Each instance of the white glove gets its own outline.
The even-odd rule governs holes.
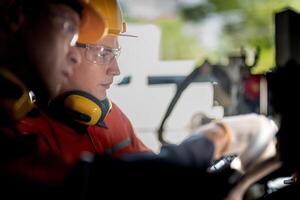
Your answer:
[[[240,155],[240,159],[242,164],[245,168],[249,167],[249,164],[253,164],[254,160],[258,158],[265,150],[269,145],[272,146],[268,149],[271,151],[270,156],[272,156],[276,153],[275,150],[275,144],[271,142],[278,130],[278,128],[274,121],[268,118],[263,115],[253,114],[247,114],[243,115],[222,118],[221,122],[225,123],[229,127],[230,127],[233,134],[233,140],[232,145],[230,149],[230,153],[235,153]]]
[[[200,134],[208,138],[214,143],[217,154],[237,154],[239,157],[243,168],[246,169],[252,164],[260,157],[267,147],[270,151],[268,157],[272,156],[276,153],[275,144],[271,142],[277,132],[278,128],[274,121],[268,118],[263,115],[253,114],[246,114],[235,116],[225,117],[217,122],[212,122],[197,129],[196,134]],[[227,130],[225,134],[222,134],[224,128],[217,126],[218,122],[220,122],[226,126]],[[228,142],[230,145],[227,151],[223,151],[223,147],[227,145]]]

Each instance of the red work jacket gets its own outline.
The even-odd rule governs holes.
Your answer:
[[[66,163],[71,165],[77,161],[83,152],[88,152],[100,154],[106,153],[117,157],[127,153],[140,152],[145,152],[150,151],[137,137],[131,123],[124,113],[113,103],[112,109],[105,119],[105,123],[108,128],[103,128],[96,125],[87,127],[86,133],[80,133],[74,129],[50,117],[43,113],[36,117],[28,117],[21,121],[17,126],[18,130],[23,134],[38,134],[39,138],[38,144],[39,150],[42,153],[50,152],[56,155],[61,156]]]

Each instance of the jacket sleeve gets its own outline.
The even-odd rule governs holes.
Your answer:
[[[212,142],[205,138],[197,135],[196,137],[196,135],[184,140],[181,144],[177,145],[170,145],[170,144],[162,146],[159,156],[165,159],[183,166],[195,167],[199,168],[204,169],[209,167],[212,161],[214,152],[214,146]]]
[[[136,132],[132,126],[131,124],[131,130],[132,128],[131,135],[131,139],[132,143],[131,141],[132,147],[134,152],[152,152],[141,140],[137,137]]]
[[[119,136],[117,137],[121,137],[123,138],[121,142],[121,143],[119,139],[118,143],[125,144],[127,140],[128,145],[124,146],[125,147],[117,151],[114,155],[118,157],[125,154],[134,153],[148,152],[152,152],[138,137],[134,128],[130,120],[117,106],[117,105],[113,104],[114,109],[112,114],[108,116],[108,120],[115,121],[115,124],[119,124],[118,127],[120,130],[114,132],[117,132]],[[113,145],[117,145],[119,144],[115,144]]]
[[[122,159],[128,162],[147,162],[152,163],[150,162],[161,163],[167,163],[171,165],[171,166],[192,167],[205,170],[209,167],[213,158],[214,146],[212,142],[205,138],[197,135],[198,136],[193,136],[187,139],[178,145],[173,144],[165,145],[161,148],[160,154],[155,154],[151,152],[146,153],[142,153],[128,154],[122,156]]]

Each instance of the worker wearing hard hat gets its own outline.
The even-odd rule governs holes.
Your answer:
[[[61,143],[55,143],[55,147],[60,146],[62,154],[65,158],[76,160],[82,151],[86,151],[100,154],[107,153],[113,156],[120,156],[131,153],[146,152],[151,152],[136,136],[134,129],[131,123],[124,113],[120,110],[116,104],[111,102],[107,96],[107,91],[112,83],[115,76],[120,74],[117,58],[120,52],[120,48],[118,42],[119,35],[123,35],[126,30],[126,25],[123,20],[120,8],[116,0],[91,0],[89,4],[102,14],[105,30],[101,40],[93,40],[94,29],[85,28],[80,34],[79,39],[75,47],[79,51],[81,58],[79,66],[75,68],[74,73],[69,82],[62,86],[61,94],[57,98],[51,102],[49,111],[59,122],[52,120],[50,125],[55,130],[59,130],[55,135]],[[226,128],[218,126],[211,129],[211,134],[207,134],[207,138],[214,143],[209,145],[208,149],[213,149],[213,144],[215,147],[215,151],[207,151],[207,158],[219,157],[225,151],[225,146],[229,146],[230,138],[227,133],[222,137],[223,132],[229,133]],[[94,23],[99,22],[90,16],[88,19]],[[68,128],[59,128],[63,123],[68,125]],[[204,165],[208,165],[211,159],[207,159]],[[197,152],[202,161],[202,153]],[[171,148],[173,152],[181,151]],[[165,152],[169,148],[163,148]],[[218,137],[216,133],[220,133]]]
[[[90,4],[101,13],[105,29],[103,36],[100,40],[94,40],[92,36],[94,29],[82,29],[79,39],[75,47],[80,52],[81,60],[79,66],[75,69],[70,81],[62,86],[61,95],[53,101],[50,111],[58,119],[67,124],[78,132],[87,133],[93,142],[94,152],[99,153],[109,153],[110,155],[119,156],[130,153],[145,152],[150,152],[136,136],[132,124],[115,103],[111,103],[107,95],[107,91],[112,83],[115,76],[120,74],[117,58],[120,52],[118,41],[119,36],[125,35],[126,28],[118,2],[115,0],[89,0]],[[194,158],[199,160],[199,166],[209,165],[212,158],[218,159],[232,147],[232,132],[248,132],[252,128],[234,126],[237,124],[247,122],[253,122],[267,121],[265,117],[257,115],[250,115],[253,117],[237,117],[232,121],[224,120],[218,123],[212,123],[208,128],[197,130],[202,133],[203,138],[193,141],[189,139],[183,142],[178,149],[178,146],[163,148],[164,155],[171,155],[165,152],[171,152],[177,155],[181,154],[184,158],[180,151],[185,148],[189,148],[189,155],[184,155],[189,158],[194,151]],[[192,141],[193,145],[188,146],[188,141]],[[62,139],[66,134],[61,134]],[[69,135],[70,138],[74,136]],[[206,161],[201,163],[204,159]]]
[[[150,151],[137,137],[130,121],[117,105],[108,99],[106,92],[113,82],[114,77],[120,74],[117,58],[121,50],[118,43],[118,36],[123,34],[126,30],[126,25],[123,20],[120,8],[116,0],[103,0],[101,1],[91,0],[90,3],[102,15],[105,29],[103,37],[99,40],[94,40],[91,36],[94,32],[89,32],[86,27],[81,33],[78,41],[75,47],[79,52],[81,56],[81,61],[78,67],[74,71],[74,73],[69,82],[63,85],[60,96],[53,101],[50,107],[50,111],[54,116],[70,126],[70,131],[78,138],[78,132],[86,133],[90,136],[87,139],[92,141],[89,151],[96,153],[106,153],[115,156],[120,156],[127,153],[146,152]],[[67,137],[62,132],[61,137]],[[75,150],[79,148],[74,146]]]
[[[34,106],[33,101],[33,93],[28,91],[34,91],[39,108],[45,106],[48,99],[56,96],[62,84],[67,81],[72,73],[73,69],[77,64],[74,60],[78,55],[73,47],[78,37],[81,12],[85,5],[73,0],[52,0],[42,1],[28,0],[24,1],[20,0],[2,0],[0,4],[0,118],[0,173],[1,179],[0,183],[1,191],[1,195],[9,194],[9,198],[13,199],[14,195],[21,196],[25,193],[16,193],[21,191],[26,192],[30,189],[30,184],[37,183],[48,182],[47,183],[59,181],[65,173],[65,166],[62,162],[46,152],[41,152],[41,146],[47,145],[39,136],[37,132],[21,132],[16,129],[16,123],[30,115]],[[35,194],[39,192],[39,188],[34,188]]]
[[[39,121],[31,122],[26,120],[34,115],[39,115],[40,109],[37,109],[33,102],[33,93],[28,91],[33,91],[35,95],[37,106],[42,109],[47,105],[47,101],[57,95],[62,85],[67,82],[72,73],[73,69],[78,64],[76,60],[79,56],[77,52],[73,47],[78,39],[79,27],[79,22],[81,25],[81,30],[92,25],[82,10],[86,13],[93,12],[99,19],[100,24],[103,20],[90,4],[72,0],[54,0],[40,1],[28,0],[24,1],[18,0],[5,0],[0,3],[0,86],[0,139],[1,158],[0,163],[0,173],[6,175],[11,173],[13,177],[17,176],[38,182],[54,182],[62,180],[68,167],[59,156],[55,157],[56,149],[51,149],[48,138],[44,138],[44,135],[40,134],[43,130],[47,131],[52,128],[44,124],[46,129],[41,129]],[[105,28],[96,30],[95,38],[102,38]],[[27,122],[30,124],[30,128],[22,130],[18,130],[19,125]]]

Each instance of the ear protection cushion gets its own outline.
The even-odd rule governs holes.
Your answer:
[[[67,117],[72,119],[82,124],[89,125],[103,125],[103,121],[106,116],[109,112],[111,108],[111,102],[107,99],[101,101],[88,93],[81,91],[70,91],[65,93],[55,100],[55,104],[54,109],[58,111],[59,113],[63,115],[62,118]]]
[[[4,112],[4,116],[6,116],[11,120],[19,120],[22,118],[33,109],[34,105],[31,94],[27,89],[23,83],[12,73],[6,69],[0,68],[0,77],[1,87],[3,87],[2,93],[0,99],[0,108],[1,112]]]

